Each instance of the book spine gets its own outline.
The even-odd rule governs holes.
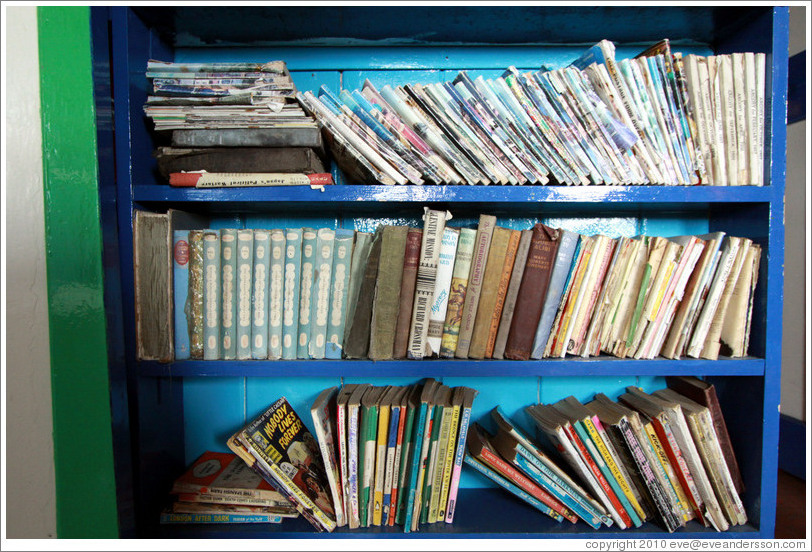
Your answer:
[[[305,186],[318,187],[334,184],[331,173],[306,174],[302,173],[225,173],[209,172],[205,173],[173,172],[169,176],[169,186],[204,188],[266,187],[275,186]]]
[[[302,229],[296,228],[285,230],[285,254],[282,315],[282,359],[297,359],[299,300],[301,265],[302,235]]]
[[[376,453],[377,445],[376,439],[378,414],[376,406],[366,407],[362,407],[361,419],[361,431],[359,447],[359,503],[360,527],[368,527],[372,522],[371,509],[373,501],[372,495],[374,487]]]
[[[211,514],[169,513],[163,512],[160,516],[160,523],[165,524],[184,524],[188,523],[199,524],[203,523],[208,524],[233,524],[256,523],[282,523],[283,516],[276,514],[240,514],[224,512],[224,513]]]
[[[332,279],[332,268],[334,251],[335,231],[331,229],[318,229],[316,250],[314,254],[314,276],[311,294],[311,313],[312,327],[309,348],[309,358],[318,359],[324,359],[325,353],[329,310],[330,290]]]
[[[551,517],[557,521],[563,520],[562,516],[533,496],[499,475],[493,470],[479,462],[467,453],[464,458],[464,462],[476,470],[484,475],[489,479],[518,497],[524,500],[535,508]]]
[[[546,293],[543,300],[543,305],[538,325],[535,329],[531,354],[531,358],[536,359],[542,358],[564,290],[566,281],[578,241],[578,234],[566,230],[562,230]]]
[[[677,467],[672,465],[667,454],[664,446],[659,438],[655,429],[652,423],[647,423],[644,427],[649,443],[670,486],[675,498],[679,510],[679,514],[684,522],[693,519],[695,515],[681,484],[677,478],[675,471]]]
[[[371,360],[388,360],[393,358],[394,344],[396,336],[398,312],[408,227],[402,226],[389,225],[383,227],[383,232],[381,244],[381,252],[375,284],[370,325],[369,351],[368,355]]]
[[[235,298],[237,265],[237,229],[221,229],[220,233],[221,249],[221,285],[222,291],[221,342],[222,358],[226,360],[236,359],[237,342],[236,327],[237,302]]]
[[[359,276],[361,280],[355,302],[356,304],[352,319],[348,318],[344,344],[344,358],[367,358],[370,344],[370,331],[375,289],[382,246],[383,227],[379,226],[373,235],[368,255],[365,260],[365,266],[359,268]]]
[[[509,248],[513,240],[513,230],[501,227],[495,227],[493,233],[482,281],[477,310],[470,341],[467,357],[473,359],[481,359],[485,358],[492,322],[493,314],[497,309],[500,285],[503,278],[503,271]]]
[[[477,313],[486,265],[488,259],[490,246],[496,222],[496,217],[489,215],[481,215],[473,249],[470,272],[461,318],[460,327],[457,344],[454,355],[457,358],[468,358],[472,335]]]
[[[374,473],[374,482],[372,486],[373,495],[372,499],[371,516],[371,525],[376,526],[381,526],[383,519],[383,501],[387,454],[389,420],[390,416],[390,408],[387,406],[381,406],[378,418],[376,442],[376,449]]]
[[[448,495],[445,522],[452,523],[455,515],[461,470],[464,457],[468,431],[471,417],[471,408],[465,408],[461,410],[460,421],[453,468]]]
[[[297,359],[308,359],[312,324],[312,294],[315,277],[315,258],[317,246],[317,231],[311,228],[303,228],[302,233],[301,264],[300,290],[298,307],[299,311],[297,339]]]
[[[190,359],[203,359],[203,230],[190,230],[189,235],[189,291],[185,310],[187,317],[190,339]]]
[[[407,509],[409,490],[409,485],[411,481],[411,475],[412,461],[414,453],[414,443],[416,438],[415,419],[417,407],[409,406],[407,410],[407,416],[404,428],[403,442],[401,449],[400,475],[398,485],[398,491],[395,522],[400,524],[404,524]]]
[[[256,498],[249,496],[236,495],[231,493],[214,494],[210,488],[208,493],[177,493],[177,500],[183,502],[196,502],[210,504],[225,504],[266,507],[293,507],[281,494],[277,493],[277,499]]]
[[[441,404],[434,405],[431,427],[428,452],[425,462],[424,474],[420,474],[423,480],[421,499],[419,510],[419,523],[430,523],[429,515],[435,475],[437,455],[439,444],[439,436],[441,431],[442,421],[442,415],[445,407]]]
[[[349,499],[349,526],[351,530],[360,527],[359,486],[359,408],[350,406],[348,416],[347,436],[348,450],[348,477]]]
[[[320,408],[311,409],[311,415],[327,481],[329,485],[329,490],[336,520],[336,525],[340,527],[346,524],[344,517],[344,509],[342,497],[343,492],[340,486],[339,469],[336,456],[334,436],[331,426],[332,422],[330,409],[331,401],[325,401]]]
[[[415,294],[409,338],[409,345],[407,353],[409,358],[422,359],[426,354],[426,340],[429,322],[429,312],[433,297],[442,237],[446,221],[452,217],[448,211],[441,211],[425,208],[424,223],[420,257],[420,261],[417,272]]]
[[[254,230],[254,245],[252,315],[252,324],[251,331],[252,335],[251,354],[253,359],[268,359],[268,299],[270,256],[270,233],[265,230]]]
[[[203,360],[217,360],[221,358],[220,333],[221,296],[220,291],[220,268],[221,256],[219,231],[205,231],[203,237],[203,278],[204,282],[203,293],[204,312],[203,351]]]
[[[451,410],[451,416],[446,448],[443,463],[443,475],[436,519],[439,522],[444,522],[447,514],[448,499],[451,483],[452,474],[454,469],[454,459],[457,441],[460,416],[460,407],[456,405]]]
[[[236,320],[237,358],[243,360],[251,358],[252,316],[252,299],[253,251],[254,241],[253,230],[238,230],[237,237],[237,263],[236,286],[237,315]]]
[[[424,439],[426,432],[427,418],[429,419],[428,407],[427,403],[421,403],[419,411],[415,414],[417,418],[414,425],[414,430],[409,461],[409,471],[408,480],[404,489],[405,496],[404,505],[404,514],[403,521],[405,533],[412,532],[414,512],[414,505],[419,500],[418,489],[422,488],[422,482],[418,476],[423,458],[423,448],[428,449],[428,444]]]
[[[401,483],[405,478],[405,474],[406,470],[403,458],[408,455],[408,447],[405,440],[408,440],[406,426],[408,408],[405,404],[400,407],[400,414],[398,422],[396,438],[395,453],[393,464],[393,472],[390,502],[390,508],[387,519],[387,525],[392,526],[395,524],[399,510],[398,506],[400,498],[400,493]]]
[[[411,319],[422,240],[423,230],[418,228],[409,228],[407,234],[400,293],[399,298],[399,307],[395,333],[395,339],[393,349],[393,358],[398,359],[406,358],[409,342],[409,334]]]
[[[520,231],[515,230],[511,231],[506,253],[496,291],[496,300],[491,319],[485,349],[484,358],[492,358],[493,352],[495,346],[496,338],[507,291],[514,266],[521,235]]]
[[[338,401],[336,412],[336,441],[338,454],[341,500],[343,505],[344,519],[344,524],[348,525],[351,511],[348,476],[348,465],[347,418],[346,420],[347,408],[345,402]]]
[[[325,350],[325,358],[332,359],[340,359],[343,346],[344,331],[346,323],[348,289],[355,230],[338,229],[335,233],[332,272],[333,276],[330,294],[329,315],[327,327]]]
[[[532,230],[532,237],[522,280],[518,291],[516,308],[505,348],[505,358],[520,360],[528,360],[532,351],[534,338],[540,323],[544,301],[552,274],[553,266],[560,239],[560,232],[538,223]]]
[[[507,343],[510,328],[514,315],[520,286],[524,273],[532,237],[532,230],[527,230],[521,231],[521,237],[517,251],[512,272],[510,278],[510,282],[507,289],[492,354],[492,358],[504,359],[504,353]]]
[[[437,274],[430,311],[427,338],[428,348],[431,356],[438,356],[440,351],[444,324],[447,312],[452,275],[460,232],[454,228],[446,228],[443,233],[438,262]]]
[[[190,258],[189,231],[183,230],[175,230],[173,238],[173,286],[174,308],[174,360],[184,360],[190,358],[190,344],[189,327],[185,311],[185,307],[189,294],[189,270]]]
[[[679,484],[680,485],[689,505],[698,519],[703,520],[703,515],[700,507],[702,501],[692,475],[678,445],[670,426],[657,418],[652,418],[652,426],[658,437],[665,453],[672,467]]]
[[[465,228],[461,228],[460,232],[452,276],[449,291],[449,296],[441,341],[440,356],[446,358],[453,358],[457,347],[459,332],[470,271],[476,235],[476,230]]]
[[[268,327],[268,358],[274,360],[280,359],[282,355],[282,330],[284,283],[285,248],[286,240],[284,230],[272,230],[270,234],[270,259],[269,274],[270,284],[269,288]]]
[[[387,437],[384,478],[383,483],[383,497],[381,511],[381,524],[385,526],[389,525],[393,491],[393,479],[397,476],[394,472],[397,451],[398,427],[400,422],[401,406],[391,406],[389,418],[389,426],[387,430]]]

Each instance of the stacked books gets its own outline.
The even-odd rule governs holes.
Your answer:
[[[280,523],[283,518],[297,517],[298,513],[291,503],[234,454],[206,451],[174,482],[171,492],[173,500],[161,515],[160,523]]]
[[[387,184],[505,184],[630,185],[653,184],[676,185],[763,185],[765,55],[749,53],[702,57],[672,52],[667,38],[631,59],[616,60],[614,44],[604,39],[565,68],[524,73],[510,66],[499,79],[471,78],[463,70],[450,82],[377,87],[367,79],[360,90],[342,90],[337,94],[322,85],[317,94],[297,92],[296,98],[321,123],[331,150],[340,167],[356,182]]]
[[[586,357],[604,354],[636,359],[744,357],[747,353],[762,248],[751,240],[718,233],[672,237],[642,236],[613,238],[603,235],[589,236],[540,224],[519,231],[498,225],[496,216],[481,214],[477,229],[446,226],[450,212],[425,208],[423,229],[400,225],[381,225],[373,232],[323,228],[186,230],[194,218],[173,210],[165,215],[136,212],[136,325],[140,359],[369,359],[373,360],[439,358],[528,360],[573,355]],[[163,288],[148,278],[159,273],[165,278]],[[164,227],[151,235],[154,219],[164,221]],[[166,265],[171,251],[173,268]]]
[[[417,531],[421,523],[453,522],[461,470],[472,406],[476,391],[466,387],[450,387],[430,379],[419,384],[408,386],[374,386],[367,384],[348,384],[323,390],[312,405],[311,412],[329,482],[337,526],[359,527],[403,525],[404,532]]]
[[[149,60],[146,75],[152,81],[152,92],[144,108],[146,115],[152,119],[159,134],[171,134],[171,146],[159,147],[155,152],[159,171],[173,186],[215,187],[230,186],[316,185],[332,184],[332,179],[325,169],[323,146],[315,119],[305,114],[294,98],[296,89],[284,62],[252,63],[172,63]]]
[[[490,412],[495,431],[491,434],[479,423],[472,424],[464,462],[492,481],[558,522],[581,520],[595,529],[614,525],[621,529],[640,527],[646,522],[655,523],[672,532],[693,520],[720,531],[746,523],[747,517],[740,496],[743,486],[713,385],[693,377],[668,377],[668,387],[650,394],[632,386],[615,402],[601,392],[585,405],[572,396],[550,404],[538,404],[527,407],[526,411],[538,430],[538,441],[531,439],[497,407]]]
[[[619,528],[640,527],[646,520],[658,523],[671,533],[692,519],[720,531],[746,523],[747,517],[740,497],[741,481],[724,424],[716,401],[711,408],[705,399],[716,395],[705,391],[713,386],[695,378],[669,378],[669,388],[647,393],[636,387],[630,387],[615,401],[600,393],[584,405],[572,395],[553,404],[536,404],[526,409],[539,431],[539,435],[550,451],[555,450],[579,477]],[[700,402],[694,401],[671,387],[699,395]]]

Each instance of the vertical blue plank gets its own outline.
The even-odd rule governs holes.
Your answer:
[[[226,443],[228,438],[243,425],[245,417],[245,389],[244,378],[232,378],[184,378],[184,408],[186,463],[190,463],[206,450],[228,452]]]

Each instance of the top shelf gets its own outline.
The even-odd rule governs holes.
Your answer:
[[[304,186],[199,189],[177,188],[166,185],[135,185],[133,189],[133,200],[143,203],[183,202],[260,203],[291,202],[356,204],[360,202],[425,203],[441,202],[472,203],[523,204],[544,202],[561,203],[644,203],[648,204],[693,203],[697,204],[718,203],[766,203],[773,199],[774,189],[768,186],[762,187],[739,186],[733,187],[692,186],[576,186],[434,186],[332,185],[324,187],[324,192]]]

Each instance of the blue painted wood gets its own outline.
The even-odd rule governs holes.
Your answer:
[[[501,401],[518,416],[520,408],[538,399],[575,394],[586,401],[597,390],[613,396],[632,383],[649,390],[662,387],[664,374],[691,374],[711,377],[718,385],[735,446],[744,447],[739,457],[748,489],[745,501],[752,524],[720,535],[692,525],[674,537],[771,537],[773,533],[777,455],[783,253],[783,212],[788,13],[785,8],[648,7],[644,8],[530,7],[444,8],[400,7],[407,16],[393,19],[388,8],[251,8],[258,16],[245,19],[246,8],[173,7],[111,8],[116,184],[102,178],[103,194],[114,185],[117,204],[120,284],[124,342],[116,351],[126,359],[130,412],[136,414],[127,435],[134,450],[138,536],[156,535],[156,507],[163,483],[179,473],[184,454],[223,442],[223,436],[284,393],[307,422],[306,407],[319,390],[342,381],[409,382],[432,376],[485,389],[475,404],[484,411]],[[132,207],[162,210],[174,206],[216,215],[220,224],[279,224],[368,228],[383,222],[418,226],[423,204],[453,211],[452,226],[475,226],[478,212],[492,212],[508,227],[525,228],[533,221],[616,236],[643,233],[670,235],[719,229],[756,239],[765,248],[753,324],[753,358],[717,361],[679,360],[564,359],[526,362],[494,361],[273,361],[217,362],[185,361],[167,365],[134,361],[132,290]],[[682,53],[757,51],[768,53],[768,127],[765,187],[520,187],[364,186],[344,185],[343,175],[336,171],[337,184],[322,192],[290,188],[268,189],[192,190],[169,188],[157,176],[151,151],[158,142],[141,110],[147,86],[143,73],[147,58],[192,61],[285,59],[300,90],[314,90],[324,82],[334,89],[359,87],[367,76],[377,85],[450,79],[461,69],[488,76],[498,75],[508,64],[535,70],[542,62],[554,67],[569,63],[585,46],[605,37],[619,41],[618,56],[632,55],[666,35]],[[584,526],[558,526],[494,489],[464,489],[456,524],[427,526],[411,537],[554,537],[592,535]],[[276,527],[222,527],[161,528],[167,536],[316,537],[307,523],[299,520]],[[600,532],[601,536],[661,538],[667,536],[648,525],[637,532]],[[334,537],[402,536],[384,531],[337,533]],[[369,10],[370,18],[350,18],[348,10]],[[483,486],[471,474],[465,476],[464,486]],[[289,24],[308,13],[307,26]],[[204,411],[204,403],[229,405]],[[334,9],[341,17],[326,17]]]
[[[611,356],[585,359],[574,358],[533,361],[487,360],[402,360],[394,361],[344,360],[206,361],[186,360],[168,364],[142,360],[138,365],[138,373],[145,376],[226,376],[269,377],[302,375],[310,377],[333,376],[352,376],[362,378],[378,378],[383,376],[424,377],[486,377],[559,376],[694,375],[764,375],[766,361],[756,358],[734,359],[721,358],[716,361],[691,359],[671,360],[664,359],[650,360],[617,359]]]

